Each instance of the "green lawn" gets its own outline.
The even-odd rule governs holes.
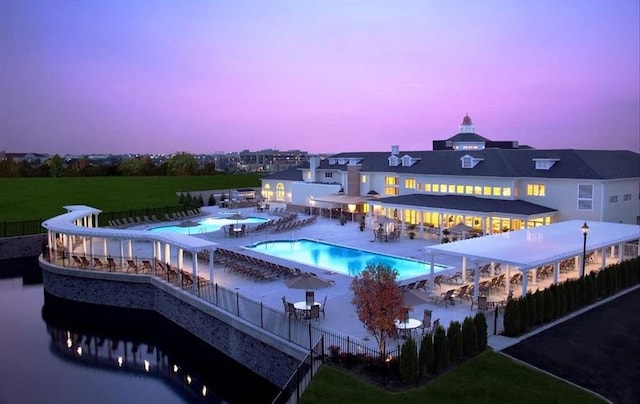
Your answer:
[[[193,191],[231,188],[254,187],[260,186],[260,177],[256,175],[235,175],[195,176],[184,177],[170,176],[144,177],[106,177],[42,178],[0,178],[0,221],[42,219],[64,213],[63,205],[85,204],[106,211],[111,211],[177,205],[176,192],[192,191],[192,195],[196,195]]]
[[[397,403],[405,404],[430,402],[445,403],[495,403],[499,402],[522,403],[603,403],[599,398],[569,384],[517,363],[498,353],[487,351],[430,383],[415,389],[399,392],[389,392],[365,382],[351,374],[327,365],[322,367],[300,400],[301,404],[344,403],[390,404]]]

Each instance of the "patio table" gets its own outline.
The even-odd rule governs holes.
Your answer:
[[[409,318],[405,321],[397,320],[395,322],[395,327],[403,333],[405,337],[410,335],[412,331],[413,330],[421,326],[422,325],[422,321],[413,318]]]

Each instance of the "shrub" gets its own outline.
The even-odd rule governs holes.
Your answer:
[[[476,348],[477,352],[481,352],[485,350],[487,346],[488,338],[486,316],[481,312],[477,312],[473,320],[475,327],[475,331],[477,339]]]
[[[520,316],[519,299],[512,299],[507,302],[505,310],[504,321],[504,331],[506,335],[511,337],[516,336],[520,333],[521,326],[520,321]]]
[[[472,357],[476,354],[477,350],[477,338],[475,326],[473,319],[470,317],[465,317],[462,326],[462,332],[463,352],[464,356],[468,357]]]
[[[549,322],[554,320],[554,293],[553,289],[549,288],[543,291],[543,302],[544,318],[544,322]],[[558,292],[558,296],[562,293]]]
[[[529,328],[529,314],[528,303],[526,295],[519,299],[520,322],[520,333],[525,333]]]
[[[415,383],[418,375],[418,368],[417,347],[415,341],[411,337],[406,340],[401,349],[400,360],[400,373],[402,381],[406,383]]]
[[[185,197],[184,193],[181,193],[178,198],[178,204],[180,205],[184,205],[185,203]]]
[[[529,291],[526,295],[527,304],[528,308],[528,328],[530,328],[534,326],[536,322],[537,310],[537,304],[535,296],[530,292]]]
[[[187,193],[185,199],[184,197],[184,201],[183,205],[184,205],[189,207],[193,205],[193,198],[190,193]]]
[[[198,206],[196,207],[200,207],[204,206],[204,199],[201,193],[198,198]]]
[[[216,204],[216,200],[214,195],[212,194],[211,193],[208,199],[208,206],[215,206]]]
[[[534,295],[536,299],[536,319],[535,324],[542,324],[544,321],[544,304],[543,293],[539,291],[534,294]]]
[[[422,376],[425,374],[435,374],[437,369],[434,369],[435,362],[434,357],[434,353],[433,334],[427,333],[422,339],[420,351],[419,356],[419,375]]]
[[[463,343],[462,339],[461,326],[458,321],[452,321],[449,326],[447,332],[447,337],[449,344],[449,350],[450,354],[449,357],[451,361],[458,361],[462,358],[463,350]]]
[[[435,367],[436,371],[446,368],[449,364],[449,350],[447,337],[445,331],[443,327],[439,326],[435,331],[434,340],[434,351]]]

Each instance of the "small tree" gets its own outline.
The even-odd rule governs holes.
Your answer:
[[[463,353],[465,357],[471,357],[475,355],[477,351],[477,338],[475,326],[473,319],[470,317],[465,317],[462,326],[462,331]]]
[[[476,343],[477,352],[481,352],[485,350],[487,346],[488,342],[488,335],[487,328],[488,330],[485,314],[479,311],[478,311],[475,316],[473,320],[475,326],[475,330],[477,338],[477,345]]]
[[[447,332],[447,337],[449,345],[449,357],[451,361],[457,361],[461,359],[463,352],[463,344],[462,339],[461,326],[458,321],[452,321],[449,326]]]
[[[435,361],[434,354],[433,335],[430,333],[428,333],[423,337],[419,354],[419,375],[422,376],[426,373],[429,374],[434,374],[437,372],[434,368]]]
[[[542,324],[544,321],[544,305],[543,303],[544,301],[542,292],[538,291],[534,295],[536,299],[536,319],[535,324]]]
[[[529,316],[528,303],[526,295],[519,299],[520,319],[520,328],[519,332],[524,333],[528,330],[529,326]]]
[[[530,292],[529,291],[526,295],[527,304],[528,308],[528,328],[530,328],[534,326],[536,321],[537,311],[537,304],[535,296]]]
[[[409,338],[403,345],[401,349],[400,360],[400,371],[401,379],[406,383],[414,383],[417,381],[418,369],[417,346],[413,338]]]
[[[208,199],[208,206],[215,206],[216,204],[216,200],[214,195],[212,194],[211,193]]]
[[[352,281],[350,288],[354,294],[352,301],[360,320],[368,331],[375,337],[381,353],[385,352],[387,338],[395,336],[396,331],[395,320],[401,316],[402,308],[402,293],[396,282],[398,272],[387,265],[381,264],[367,264],[366,268]]]
[[[180,193],[179,197],[178,198],[178,204],[180,205],[184,205],[186,200],[185,195],[184,193]]]
[[[520,318],[519,299],[512,299],[507,302],[505,309],[504,320],[504,326],[505,334],[510,337],[517,336],[520,332]]]
[[[445,330],[442,326],[438,326],[435,331],[434,338],[434,356],[435,364],[434,368],[436,372],[442,369],[445,369],[449,364],[449,351],[448,342]]]
[[[200,207],[204,206],[204,199],[201,193],[198,198],[198,206],[196,207]]]

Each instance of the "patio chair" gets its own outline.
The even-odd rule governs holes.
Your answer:
[[[424,308],[422,324],[421,326],[422,334],[424,337],[425,330],[431,331],[431,325],[432,311]]]
[[[485,312],[486,312],[490,309],[489,308],[486,296],[478,296],[477,301],[477,307],[478,311]]]
[[[118,267],[118,266],[114,259],[110,257],[108,257],[107,260],[107,266],[110,271],[116,270]]]
[[[82,268],[84,267],[84,263],[80,260],[78,256],[74,255],[72,255],[72,258],[77,267]]]
[[[135,272],[137,272],[138,268],[136,264],[133,260],[127,260],[127,272],[131,269]]]
[[[447,291],[439,294],[435,293],[430,295],[429,298],[435,303],[444,303],[446,309],[447,305],[455,305],[455,303],[453,299],[453,295],[456,290],[457,289],[451,289]]]
[[[314,304],[315,305],[312,305],[310,310],[309,313],[308,319],[316,319],[316,321],[319,321],[320,313],[320,307],[322,306],[318,305]]]
[[[101,268],[105,267],[105,264],[97,257],[95,257],[93,258],[94,262],[94,267],[98,267]]]
[[[300,316],[297,310],[292,302],[287,302],[287,312],[289,316],[294,318],[297,320],[301,319],[300,318]]]
[[[79,258],[80,258],[83,264],[84,268],[87,268],[91,266],[91,264],[89,260],[84,256],[80,256]]]

